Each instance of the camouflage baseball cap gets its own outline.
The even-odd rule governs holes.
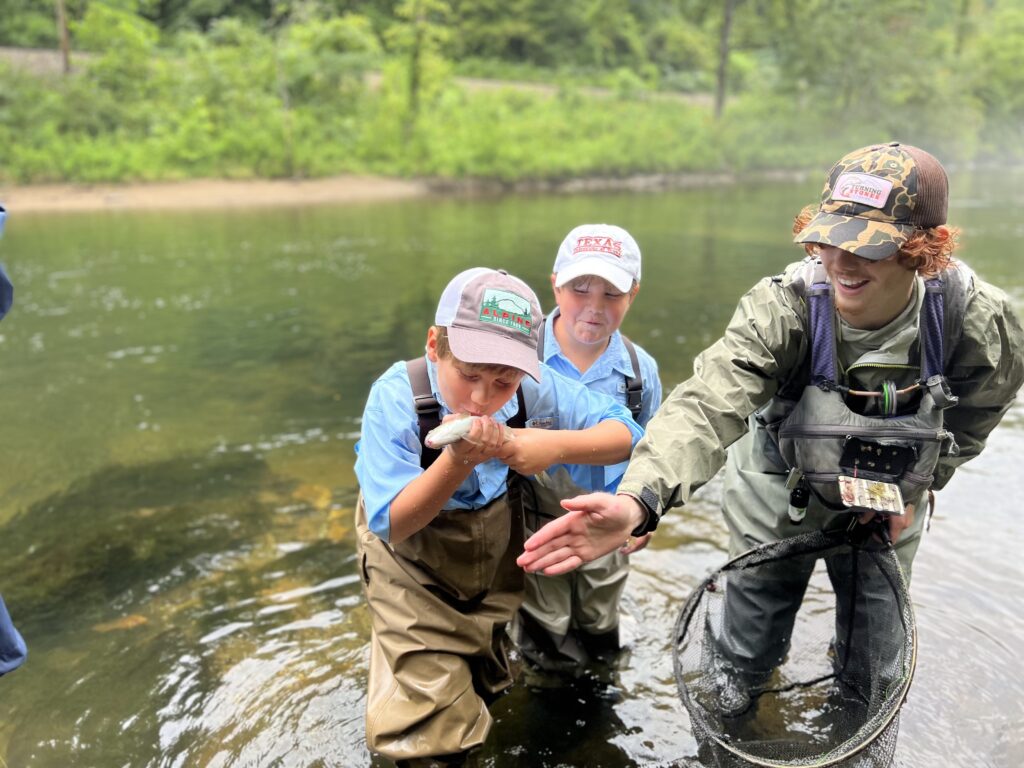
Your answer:
[[[833,246],[871,260],[881,260],[895,254],[916,230],[934,227],[946,223],[948,196],[948,180],[942,165],[931,154],[912,146],[893,142],[888,144],[868,146],[849,153],[833,166],[827,178],[818,212],[793,241],[800,243],[819,243]]]

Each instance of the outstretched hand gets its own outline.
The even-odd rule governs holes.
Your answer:
[[[564,500],[560,503],[569,513],[546,524],[525,542],[523,553],[516,562],[528,572],[541,572],[547,575],[559,575],[572,570],[585,562],[589,562],[618,548],[628,549],[630,533],[646,519],[646,511],[638,501],[629,496],[604,493],[592,493]],[[634,545],[633,550],[642,548]]]

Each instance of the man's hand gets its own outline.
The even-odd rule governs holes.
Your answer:
[[[523,553],[516,562],[528,572],[541,572],[547,575],[558,575],[572,570],[585,562],[589,562],[618,548],[629,548],[629,534],[646,520],[647,512],[640,502],[630,496],[594,493],[563,500],[560,505],[569,513],[545,525],[525,542]]]
[[[913,504],[906,504],[904,515],[886,515],[889,538],[892,544],[895,544],[903,532],[908,528],[912,526],[914,519],[915,508]],[[859,523],[863,525],[872,521],[878,513],[871,511],[866,511],[859,516]]]

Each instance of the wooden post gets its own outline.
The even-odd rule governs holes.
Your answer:
[[[56,4],[56,19],[58,36],[62,60],[62,68],[65,75],[69,74],[71,70],[69,37],[67,23],[64,0],[55,0]]]
[[[719,119],[723,112],[726,93],[727,69],[729,54],[729,40],[734,10],[737,0],[725,0],[723,11],[724,15],[721,28],[718,66],[717,71],[714,110],[715,119]]]

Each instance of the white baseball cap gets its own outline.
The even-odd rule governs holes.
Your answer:
[[[449,345],[454,356],[465,363],[507,365],[523,371],[539,382],[541,375],[537,353],[539,335],[543,327],[543,318],[538,299],[526,283],[502,270],[475,268],[458,273],[448,284],[441,296],[435,317],[435,325],[446,327]]]
[[[618,226],[605,224],[584,224],[576,227],[566,236],[559,248],[553,268],[555,275],[555,286],[560,287],[578,277],[592,275],[605,279],[618,290],[624,293],[631,289],[634,281],[639,282],[641,274],[641,255],[639,247],[633,237],[625,230]]]

